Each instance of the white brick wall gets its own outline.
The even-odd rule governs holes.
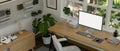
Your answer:
[[[18,30],[18,22],[17,22],[10,24],[10,25],[5,27],[1,29],[0,30],[0,38],[2,36],[6,36],[10,34],[16,33]],[[27,30],[32,31],[32,18],[30,18],[32,17],[21,20],[22,28],[23,29]]]
[[[8,8],[11,10],[10,20],[3,23],[0,23],[0,38],[1,36],[5,36],[11,34],[12,34],[18,31],[18,22],[14,22],[16,21],[20,18],[27,17],[27,18],[21,20],[22,25],[22,29],[24,29],[32,31],[32,17],[29,15],[26,16],[26,14],[30,13],[32,12],[25,13],[24,10],[22,10],[18,11],[17,9],[17,5],[23,3],[25,2],[23,1],[31,1],[29,0],[10,0],[12,1],[0,4],[0,10],[2,10]],[[33,7],[32,11],[41,10],[42,10],[43,6],[41,5],[43,4],[42,0],[39,0],[39,4],[33,6]],[[38,17],[42,16],[40,15],[41,16],[36,16]]]

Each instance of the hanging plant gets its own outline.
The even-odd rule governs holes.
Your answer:
[[[69,7],[64,7],[63,10],[64,14],[69,15],[73,16],[71,15],[73,15],[72,12],[71,12]]]

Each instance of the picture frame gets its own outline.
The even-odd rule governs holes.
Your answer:
[[[57,10],[57,0],[46,0],[46,4],[47,8],[48,8],[52,9]]]

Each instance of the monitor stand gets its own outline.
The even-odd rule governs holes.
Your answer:
[[[94,33],[94,29],[90,28],[86,28],[88,29],[84,32],[91,34],[92,34],[93,31]]]

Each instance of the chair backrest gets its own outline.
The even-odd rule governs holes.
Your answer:
[[[55,47],[57,51],[63,51],[63,50],[62,46],[58,40],[55,35],[52,36],[54,47]]]

